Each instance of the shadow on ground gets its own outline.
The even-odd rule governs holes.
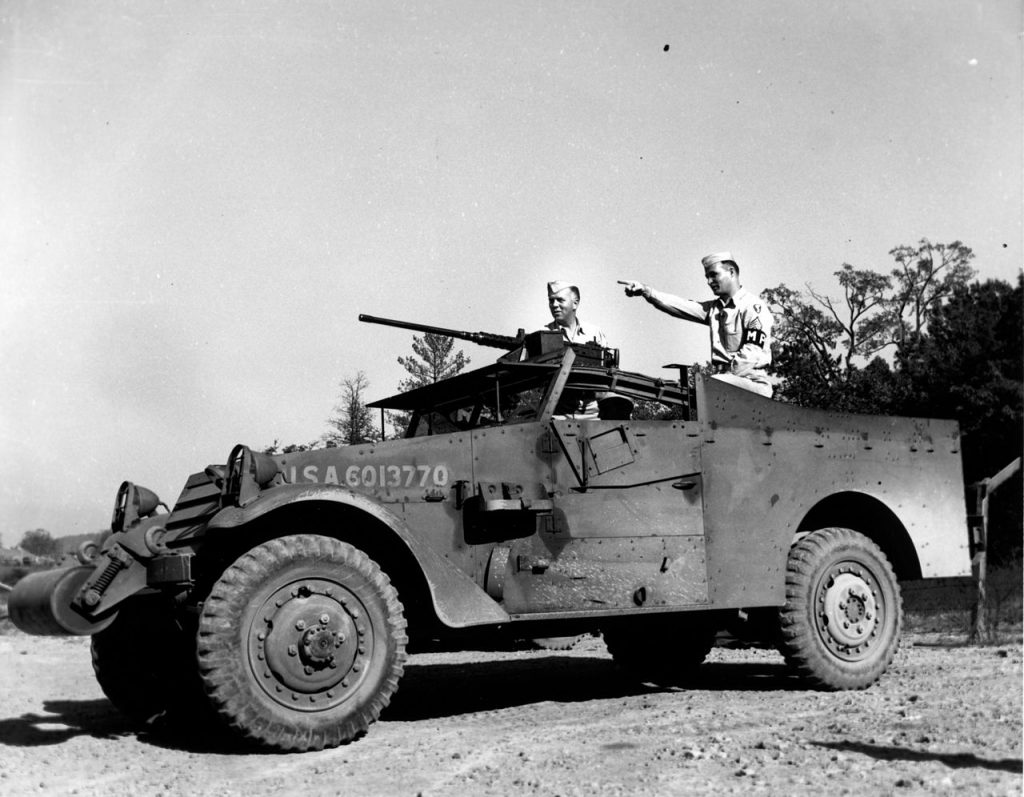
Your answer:
[[[707,691],[774,691],[807,690],[806,684],[795,678],[783,663],[744,664],[710,663],[703,665],[694,676],[675,687],[664,688],[639,682],[605,657],[589,657],[548,655],[523,659],[451,664],[407,664],[400,689],[382,718],[386,721],[420,721],[483,711],[501,710],[548,701],[566,703],[617,698],[668,691],[694,690]]]
[[[867,744],[859,742],[815,742],[817,746],[833,749],[845,753],[860,753],[880,760],[889,761],[898,760],[914,762],[938,762],[954,769],[975,768],[1016,773],[1021,773],[1024,768],[1024,760],[1011,758],[997,759],[986,759],[970,753],[946,753],[914,750],[900,747]]]
[[[19,717],[0,719],[0,745],[30,747],[59,744],[77,736],[84,735],[100,738],[113,739],[131,734],[133,730],[129,721],[125,718],[105,699],[88,700],[45,701],[43,708],[47,713],[26,713]]]
[[[514,708],[549,701],[564,703],[582,702],[675,691],[757,691],[802,690],[806,688],[782,663],[754,663],[734,664],[718,662],[704,664],[692,678],[676,687],[664,688],[636,681],[606,657],[550,654],[520,658],[502,658],[481,662],[449,663],[416,663],[415,656],[406,666],[400,688],[381,718],[383,722],[420,722],[463,714]],[[59,744],[81,735],[110,739],[135,735],[144,744],[196,753],[251,754],[258,751],[227,738],[210,721],[177,726],[159,720],[143,728],[136,727],[105,699],[48,701],[43,705],[45,713],[30,713],[0,720],[0,745],[28,747]]]
[[[105,698],[87,700],[44,701],[43,708],[46,713],[27,713],[22,716],[0,719],[0,746],[31,747],[61,744],[78,736],[88,736],[101,739],[116,739],[134,736],[144,743],[166,748],[199,753],[216,753],[250,752],[206,722],[183,725],[175,725],[158,719],[142,728],[123,715]]]

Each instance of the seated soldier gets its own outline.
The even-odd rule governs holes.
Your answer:
[[[594,325],[581,323],[577,315],[577,309],[580,303],[580,293],[578,287],[564,281],[552,281],[547,284],[548,306],[553,319],[545,328],[552,331],[560,331],[566,343],[596,343],[605,349],[608,345],[604,333]],[[591,420],[599,418],[598,402],[609,394],[598,394],[592,391],[565,390],[556,406],[555,417],[561,419]]]

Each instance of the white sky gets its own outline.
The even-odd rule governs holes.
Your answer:
[[[364,370],[372,399],[391,394],[405,373],[394,359],[410,352],[412,333],[357,323],[359,312],[469,330],[510,334],[548,322],[544,283],[555,278],[577,281],[583,293],[580,316],[603,327],[627,369],[659,374],[664,363],[708,359],[706,332],[623,297],[616,278],[635,278],[682,295],[707,298],[698,259],[708,252],[731,248],[742,266],[745,287],[758,291],[781,282],[832,292],[842,262],[889,273],[896,245],[961,240],[975,251],[979,277],[1015,280],[1022,263],[1022,8],[1018,0],[856,3],[825,1],[607,2],[73,2],[7,0],[0,9],[0,536],[8,546],[36,526],[60,536],[107,526],[116,489],[124,478],[146,485],[172,504],[189,473],[225,459],[234,443],[308,442],[324,432],[343,378]],[[464,344],[476,367],[501,353]]]

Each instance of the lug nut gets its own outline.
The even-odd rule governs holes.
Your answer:
[[[330,622],[330,617],[326,612],[320,615],[319,621],[323,625],[328,625]]]
[[[300,631],[304,630],[306,628],[306,624],[304,620],[300,619],[295,623],[295,628]]]
[[[296,645],[289,645],[287,651],[289,656],[296,656],[298,652]]]

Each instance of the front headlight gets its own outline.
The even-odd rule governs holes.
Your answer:
[[[239,444],[234,447],[228,460],[222,493],[225,504],[230,503],[243,507],[258,496],[261,489],[271,482],[279,472],[278,463],[272,456],[261,452],[254,452],[247,446]]]
[[[154,514],[157,507],[162,506],[168,509],[156,493],[144,487],[125,481],[119,487],[115,501],[115,506],[111,523],[111,530],[115,533],[129,529],[141,520]]]

